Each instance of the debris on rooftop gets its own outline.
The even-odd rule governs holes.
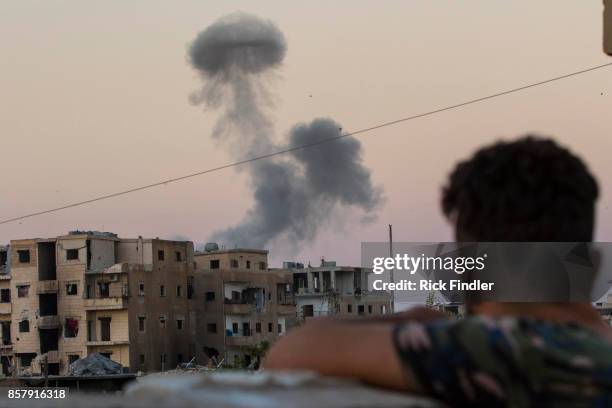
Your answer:
[[[87,357],[77,360],[70,364],[68,371],[71,376],[90,376],[105,375],[120,374],[123,372],[123,368],[120,363],[115,362],[99,353],[90,353]]]

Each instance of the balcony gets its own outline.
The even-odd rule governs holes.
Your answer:
[[[12,355],[13,344],[1,344],[0,342],[0,355]]]
[[[59,316],[55,315],[50,315],[52,316],[42,316],[38,318],[37,323],[38,328],[43,330],[48,329],[54,329],[59,328],[60,324]]]
[[[225,340],[226,345],[229,346],[240,347],[254,344],[256,343],[253,337],[251,336],[227,336]]]
[[[292,304],[278,304],[277,307],[277,313],[281,315],[296,315],[296,306]]]
[[[91,340],[86,342],[86,346],[90,347],[97,346],[114,346],[125,345],[129,345],[129,341],[127,340],[113,340],[107,341],[95,340]]]
[[[11,314],[12,310],[12,306],[11,303],[0,303],[0,314]]]
[[[224,309],[226,314],[234,314],[238,315],[245,314],[250,314],[252,311],[252,306],[251,304],[241,303],[228,303],[226,302],[225,306],[224,304]]]
[[[45,362],[45,357],[47,362],[47,363],[52,364],[56,363],[60,363],[60,356],[58,351],[56,350],[51,350],[53,351],[49,351],[43,355],[41,360]]]
[[[128,302],[127,298],[123,297],[109,297],[105,298],[84,298],[84,310],[115,310],[126,309],[128,306]]]
[[[58,293],[58,281],[56,280],[44,280],[42,281],[38,281],[37,286],[37,293],[40,294],[51,294]]]

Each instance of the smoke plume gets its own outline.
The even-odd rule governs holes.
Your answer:
[[[283,33],[271,22],[245,13],[236,13],[218,20],[198,35],[189,49],[189,62],[202,78],[204,86],[190,97],[192,102],[210,109],[221,109],[222,113],[213,130],[213,136],[225,145],[236,158],[242,159],[315,142],[340,135],[341,126],[331,119],[319,118],[307,124],[298,124],[291,129],[286,143],[275,143],[274,128],[269,118],[274,99],[270,90],[286,53],[286,43]],[[213,234],[211,239],[232,246],[263,248],[275,240],[281,239],[295,246],[304,241],[312,240],[333,211],[345,207],[357,207],[371,217],[381,202],[382,190],[372,184],[370,172],[362,163],[360,141],[348,137],[333,142],[295,151],[279,158],[256,161],[249,165],[250,181],[254,197],[254,204],[238,225]]]

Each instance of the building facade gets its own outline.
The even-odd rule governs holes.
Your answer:
[[[283,268],[293,272],[293,284],[298,318],[303,319],[320,316],[337,316],[342,317],[383,315],[391,312],[391,295],[385,291],[368,291],[368,277],[373,271],[368,268],[345,266],[337,266],[336,262],[322,260],[320,266],[315,267],[311,266],[304,267],[303,264],[292,262],[285,262]]]
[[[270,344],[285,333],[295,322],[296,312],[292,286],[292,273],[288,271],[268,268],[268,251],[243,249],[220,250],[214,245],[207,251],[196,253],[194,257],[196,265],[195,280],[196,295],[193,300],[194,305],[192,309],[196,320],[198,361],[226,362],[227,364],[248,366],[256,363],[249,349],[266,343]]]
[[[10,371],[17,375],[39,374],[47,370],[49,374],[65,374],[70,363],[93,352],[102,353],[131,371],[156,371],[177,365],[195,354],[189,315],[190,278],[193,274],[193,246],[191,242],[150,239],[121,239],[110,233],[76,231],[64,236],[48,239],[13,240],[7,253],[10,272],[7,285],[0,275],[0,289],[8,289],[2,299],[10,299],[9,319],[0,313],[0,320],[11,321],[7,339],[10,343]],[[1,302],[0,312],[8,306]]]

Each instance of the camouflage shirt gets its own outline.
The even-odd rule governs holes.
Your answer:
[[[494,319],[481,317],[469,317],[461,320],[424,323],[409,322],[398,325],[394,331],[394,342],[403,365],[409,372],[418,390],[424,393],[435,396],[453,406],[512,407],[612,407],[612,344],[588,329],[574,324],[562,324],[515,318]]]

